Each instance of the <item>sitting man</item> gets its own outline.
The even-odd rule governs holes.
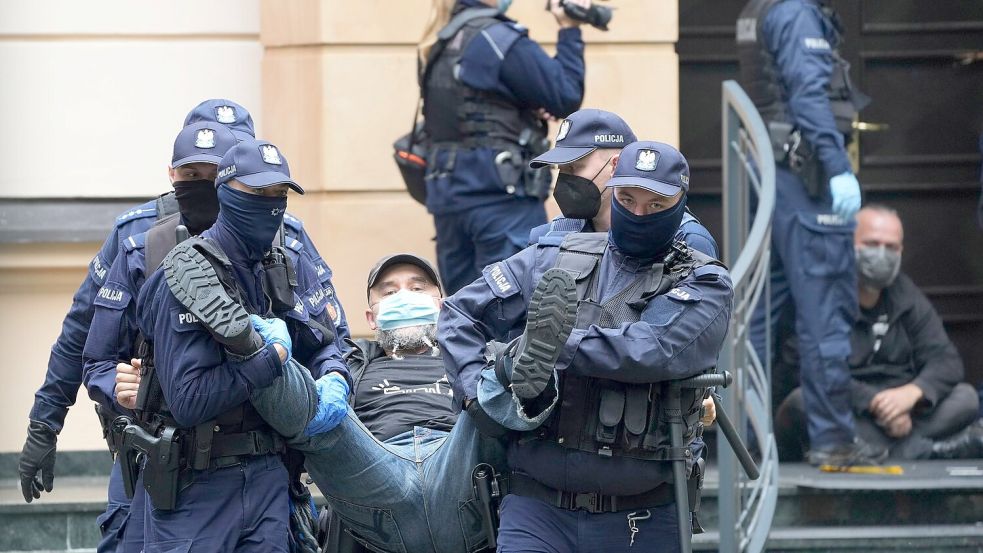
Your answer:
[[[894,209],[872,204],[858,213],[854,240],[857,258],[860,314],[851,331],[851,399],[859,435],[870,444],[888,452],[894,459],[969,458],[983,457],[983,428],[972,422],[977,419],[978,399],[972,387],[963,382],[964,368],[956,348],[946,334],[941,321],[928,299],[900,269],[903,240],[903,225]],[[796,388],[782,404],[775,418],[779,452],[783,460],[801,459],[805,422],[801,390]]]

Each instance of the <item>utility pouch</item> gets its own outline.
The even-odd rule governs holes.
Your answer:
[[[151,343],[143,340],[138,349],[138,356],[141,360],[140,379],[135,405],[135,411],[141,420],[145,420],[151,415],[160,411],[163,403],[163,396],[159,381],[157,377],[153,355],[153,347]]]
[[[271,301],[271,308],[274,313],[284,312],[294,308],[295,302],[293,289],[297,284],[296,276],[291,263],[281,247],[275,246],[263,260],[264,276],[264,288]]]
[[[625,390],[621,385],[601,388],[598,415],[598,423],[595,434],[595,441],[604,444],[614,444],[618,435],[618,429],[622,421],[625,407]],[[605,447],[597,453],[603,455],[611,455],[610,447]]]

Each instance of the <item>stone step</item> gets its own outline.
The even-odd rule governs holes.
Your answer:
[[[891,550],[944,551],[978,551],[983,548],[983,464],[979,463],[928,462],[904,464],[904,476],[877,476],[824,474],[807,465],[781,465],[779,484],[779,500],[768,549],[778,551],[887,551]],[[53,492],[30,504],[24,503],[16,480],[0,480],[0,552],[23,551],[85,551],[94,549],[100,536],[94,519],[105,510],[107,477],[103,476],[57,476]],[[709,533],[693,537],[696,549],[705,551],[716,550],[718,480],[716,472],[712,470],[707,475],[700,520]],[[315,494],[316,503],[323,504],[323,497]]]

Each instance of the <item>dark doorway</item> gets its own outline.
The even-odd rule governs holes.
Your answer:
[[[874,101],[861,115],[862,121],[890,126],[885,130],[861,133],[858,143],[861,182],[865,191],[865,203],[884,203],[900,211],[907,237],[902,267],[927,294],[943,317],[947,330],[962,354],[969,381],[978,387],[983,381],[983,233],[977,225],[975,213],[980,191],[980,134],[983,127],[983,3],[960,0],[833,0],[845,29],[844,56],[851,62],[853,79]],[[691,163],[693,209],[719,240],[721,230],[720,191],[720,82],[737,76],[737,60],[734,45],[734,24],[745,0],[679,0],[680,147]]]

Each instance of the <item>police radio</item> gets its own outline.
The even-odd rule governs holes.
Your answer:
[[[572,4],[564,0],[560,0],[559,6],[563,8],[565,15],[571,19],[586,23],[600,30],[604,31],[608,31],[608,24],[612,18],[613,12],[612,8],[597,5],[592,3],[589,8],[584,8],[578,5]],[[551,11],[551,0],[547,0],[546,7],[546,11]]]

